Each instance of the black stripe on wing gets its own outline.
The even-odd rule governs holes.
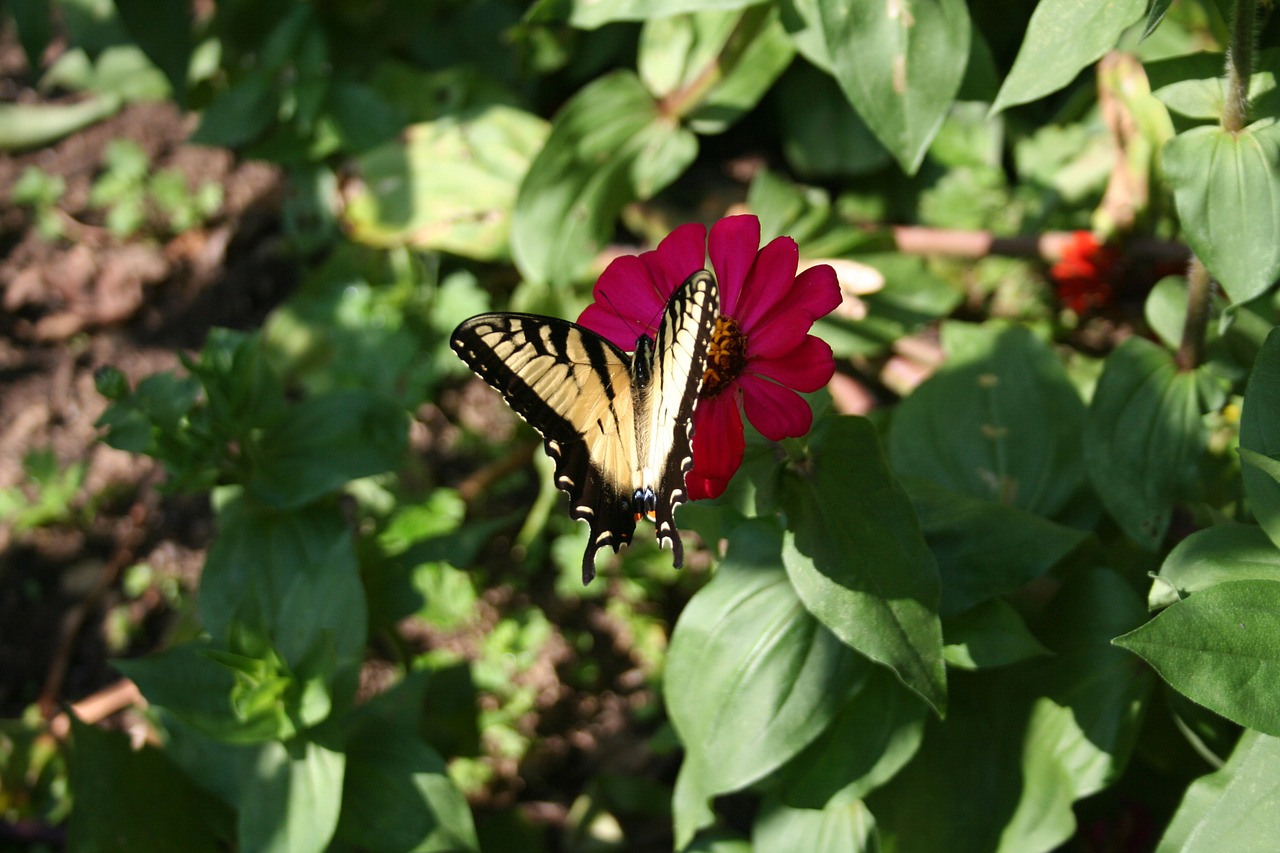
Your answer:
[[[687,499],[685,476],[693,465],[691,443],[693,413],[697,404],[719,307],[718,285],[711,273],[703,270],[693,274],[673,295],[666,308],[655,346],[653,375],[659,384],[654,393],[668,398],[674,394],[678,402],[666,428],[671,430],[670,441],[656,487],[657,501],[655,520],[658,542],[672,547],[674,567],[681,568],[683,560],[682,544],[674,518],[675,509]],[[666,387],[673,379],[675,387]],[[655,399],[652,404],[661,405],[660,400]]]
[[[582,568],[584,585],[595,577],[594,556],[597,550],[608,545],[615,551],[632,540],[636,524],[631,495],[634,487],[630,463],[626,471],[605,471],[591,452],[593,446],[620,440],[613,433],[626,429],[634,436],[634,416],[630,388],[630,360],[626,353],[593,332],[568,321],[528,314],[485,314],[463,321],[451,336],[451,347],[477,374],[502,394],[512,408],[543,436],[545,450],[555,463],[555,485],[570,495],[570,517],[588,522],[590,531]],[[582,423],[574,418],[593,405],[587,394],[604,398],[613,423],[606,426],[600,419]],[[541,381],[562,391],[566,407],[558,408],[533,389]]]

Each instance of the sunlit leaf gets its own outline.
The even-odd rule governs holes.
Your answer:
[[[1116,644],[1139,655],[1179,692],[1239,724],[1270,734],[1280,734],[1280,696],[1273,687],[1280,676],[1280,580],[1242,580],[1215,584],[1169,607],[1144,626],[1115,640]]]
[[[1108,357],[1092,400],[1084,430],[1084,455],[1089,475],[1102,502],[1128,536],[1148,548],[1155,548],[1164,537],[1175,500],[1187,495],[1198,481],[1198,466],[1205,440],[1194,372],[1179,372],[1170,352],[1149,341],[1135,337],[1126,341]]]
[[[630,201],[649,198],[676,178],[692,161],[698,149],[696,137],[671,117],[662,114],[656,102],[633,72],[617,71],[596,79],[578,92],[555,116],[549,137],[527,173],[518,193],[511,235],[514,260],[524,276],[539,281],[559,283],[580,278],[597,251],[612,234],[619,209]]]
[[[1280,779],[1275,770],[1280,764],[1280,739],[1253,731],[1245,730],[1225,767],[1190,784],[1155,853],[1214,853],[1221,850],[1266,850],[1280,834]]]
[[[1280,159],[1280,124],[1267,120],[1233,134],[1215,126],[1196,127],[1179,134],[1163,146],[1163,166],[1189,246],[1221,284],[1233,303],[1245,302],[1265,292],[1280,274],[1280,242],[1274,238],[1280,230]]]
[[[1117,0],[1105,3],[1083,3],[1076,0],[1044,0],[1036,5],[1016,59],[992,106],[992,112],[1035,100],[1058,90],[1070,83],[1084,67],[1094,62],[1115,46],[1122,32],[1140,18],[1146,10],[1147,0]]]
[[[835,77],[848,99],[878,139],[906,171],[915,173],[958,90],[969,58],[970,22],[963,0],[921,0],[911,3],[849,3],[842,0],[817,0],[820,20]]]

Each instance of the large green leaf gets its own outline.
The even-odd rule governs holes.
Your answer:
[[[328,392],[308,399],[294,406],[261,436],[247,486],[254,496],[275,509],[297,508],[341,487],[351,480],[387,471],[400,464],[407,448],[408,416],[394,399],[360,389]]]
[[[445,251],[482,260],[509,258],[510,221],[519,185],[547,134],[548,125],[535,116],[510,107],[493,105],[463,115],[451,116],[407,127],[399,138],[361,155],[352,165],[360,185],[347,196],[343,214],[356,240],[380,247],[402,245]]]
[[[637,61],[638,74],[652,95],[670,105],[693,131],[703,135],[723,132],[757,104],[791,60],[795,51],[779,20],[777,7],[764,3],[744,10],[713,10],[649,20],[642,30]]]
[[[1080,436],[1084,418],[1084,405],[1054,352],[1024,328],[991,324],[980,326],[951,323],[944,326],[943,339],[948,352],[948,363],[901,403],[894,417],[889,437],[889,456],[898,475],[928,478],[955,492],[1020,508],[1051,519],[1068,516],[1086,488]]]
[[[944,617],[956,615],[996,596],[1012,592],[1045,573],[1082,543],[1088,535],[1086,531],[1058,524],[1026,510],[954,492],[929,480],[906,476],[902,481],[918,517],[926,540],[937,561],[941,580],[940,614]]]
[[[1245,851],[1264,851],[1273,847],[1276,839],[1280,837],[1280,775],[1275,771],[1280,764],[1280,739],[1253,731],[1244,731],[1227,764],[1216,772],[1198,779],[1189,786],[1155,853],[1215,853],[1226,850]]]
[[[337,832],[340,839],[360,849],[374,851],[419,851],[423,853],[479,850],[472,817],[464,796],[450,781],[444,759],[418,736],[413,726],[390,725],[384,714],[369,714],[365,705],[359,711],[346,743],[347,764],[343,787],[343,803]]]
[[[882,845],[896,853],[991,853],[1000,849],[1001,831],[1010,822],[1021,797],[1043,792],[1057,792],[1055,797],[1043,801],[1043,825],[1066,828],[1056,834],[1063,837],[1070,832],[1070,802],[1062,772],[1055,762],[1028,768],[1031,774],[1023,776],[1022,747],[1029,702],[1009,674],[1016,668],[1025,680],[1025,669],[1020,667],[967,673],[954,673],[949,680],[949,704],[947,720],[927,719],[924,740],[912,761],[893,779],[867,797],[867,803],[875,816]],[[1038,849],[1020,846],[1019,851]]]
[[[706,10],[734,10],[755,4],[760,0],[612,0],[608,3],[595,0],[539,0],[528,13],[528,19],[534,21],[566,20],[573,26],[584,29],[593,29],[608,23],[619,21],[641,21]]]
[[[1078,0],[1042,0],[1036,6],[1012,69],[1001,88],[992,107],[993,112],[1040,98],[1069,84],[1084,67],[1091,64],[1116,45],[1122,32],[1142,17],[1147,8],[1147,0],[1114,0],[1105,3],[1085,2]]]
[[[1110,354],[1098,382],[1084,427],[1084,455],[1089,475],[1104,505],[1128,536],[1149,549],[1157,547],[1165,535],[1175,500],[1186,495],[1197,482],[1200,457],[1206,441],[1197,394],[1196,374],[1177,370],[1171,353],[1151,342],[1133,336]]]
[[[288,743],[268,742],[242,760],[241,782],[238,806],[239,849],[261,851],[265,853],[298,853],[327,850],[339,820],[346,758],[344,754],[307,739],[298,739]]]
[[[1195,701],[1240,724],[1273,735],[1280,735],[1280,694],[1274,688],[1280,676],[1280,582],[1272,580],[1243,580],[1215,584],[1169,607],[1144,626],[1116,639],[1116,644],[1141,656],[1174,688]]]
[[[763,777],[792,758],[827,727],[865,677],[870,665],[848,648],[803,608],[782,569],[775,566],[780,545],[777,533],[755,521],[738,527],[731,535],[729,553],[712,581],[690,600],[673,631],[664,678],[664,692],[672,722],[686,750],[686,769],[695,777],[683,781],[708,797],[737,790]]]
[[[1270,119],[1233,134],[1215,126],[1200,126],[1183,132],[1166,143],[1163,150],[1163,169],[1171,187],[1186,241],[1225,290],[1233,303],[1245,302],[1265,292],[1280,274],[1280,243],[1275,237],[1280,229],[1280,126]]]
[[[753,826],[752,839],[754,849],[760,851],[807,851],[811,853],[862,853],[879,850],[875,829],[875,818],[861,800],[833,802],[820,809],[797,808],[786,805],[777,800],[766,800]]]
[[[1115,572],[1097,569],[1072,579],[1057,597],[1042,624],[1037,626],[1038,635],[1054,655],[1034,665],[1034,688],[1042,695],[1037,698],[1029,724],[1026,744],[1027,756],[1038,751],[1048,752],[1062,767],[1074,798],[1089,796],[1116,780],[1123,771],[1139,734],[1145,703],[1156,680],[1150,670],[1111,644],[1113,638],[1142,624],[1147,616],[1143,603],[1132,587]],[[1029,808],[1030,821],[1034,822],[1035,808]]]
[[[845,0],[818,0],[820,21],[835,76],[847,98],[879,140],[907,172],[917,171],[961,84],[969,57],[970,23],[964,0],[917,0],[911,3],[850,3]]]
[[[820,809],[834,801],[849,802],[860,799],[890,779],[913,757],[921,742],[927,709],[915,694],[903,687],[885,667],[873,667],[864,685],[849,701],[829,728],[805,750],[789,763],[777,787],[780,801],[793,808]]]
[[[143,853],[183,850],[195,853],[228,849],[234,818],[226,805],[195,784],[172,765],[162,753],[149,745],[134,751],[124,733],[107,731],[82,723],[73,715],[70,757],[70,786],[75,802],[67,828],[67,849],[90,853],[128,850]]]
[[[1225,581],[1256,579],[1280,581],[1280,551],[1262,529],[1254,525],[1222,524],[1196,532],[1180,542],[1166,558],[1154,582],[1148,604],[1153,610],[1166,607],[1191,594]]]
[[[617,71],[598,78],[578,92],[554,118],[550,136],[532,164],[520,187],[512,227],[512,252],[522,275],[535,281],[559,283],[580,278],[593,259],[596,252],[612,234],[617,213],[625,203],[650,197],[678,177],[693,160],[697,151],[697,138],[672,117],[663,114],[640,80],[630,71]]]
[[[184,3],[155,3],[148,0],[113,0],[122,22],[133,39],[168,79],[179,105],[185,105],[188,72],[191,56],[192,7]]]
[[[204,628],[220,643],[226,643],[241,630],[262,631],[292,668],[305,668],[324,647],[333,650],[332,668],[354,675],[362,656],[366,635],[366,612],[351,533],[337,507],[317,507],[289,513],[274,513],[243,500],[230,503],[219,515],[220,535],[210,550],[202,578],[199,606]]]
[[[939,592],[937,570],[908,498],[891,474],[873,426],[864,418],[830,417],[823,420],[810,438],[810,470],[788,480],[788,530],[782,556],[787,573],[805,607],[851,648],[892,669],[905,685],[921,696],[939,714],[946,705],[945,675],[941,653],[941,627],[937,611]]]
[[[1266,460],[1280,459],[1280,437],[1274,427],[1280,420],[1280,329],[1272,329],[1256,358],[1245,395],[1240,427],[1240,446],[1242,453],[1251,452],[1257,456],[1245,458],[1242,470],[1245,491],[1250,509],[1272,541],[1280,547],[1280,481],[1267,471]]]
[[[961,669],[975,669],[1008,665],[1034,656],[1051,654],[1032,634],[1017,611],[1002,599],[996,598],[984,602],[959,615],[944,621],[945,655],[948,664]]]

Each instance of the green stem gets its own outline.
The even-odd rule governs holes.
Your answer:
[[[1231,25],[1231,40],[1227,62],[1227,91],[1221,125],[1227,132],[1236,133],[1244,129],[1248,120],[1248,94],[1251,77],[1255,37],[1257,0],[1237,0]]]
[[[1190,262],[1187,275],[1188,285],[1187,310],[1181,342],[1176,357],[1176,363],[1179,370],[1184,372],[1193,370],[1200,364],[1203,353],[1209,316],[1211,279],[1207,270],[1198,257],[1193,256]]]

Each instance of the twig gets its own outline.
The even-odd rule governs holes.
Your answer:
[[[88,618],[125,568],[135,560],[137,550],[144,541],[150,516],[154,514],[159,498],[148,477],[141,485],[142,494],[130,509],[126,528],[112,557],[103,567],[95,586],[76,607],[68,611],[63,618],[57,645],[44,684],[36,702],[44,718],[51,719],[57,712],[63,685],[74,650],[75,641]]]
[[[60,740],[65,739],[70,730],[70,716],[74,715],[77,719],[85,723],[94,724],[128,707],[145,708],[148,704],[133,681],[127,679],[121,679],[113,684],[71,705],[70,712],[61,712],[50,721],[49,730],[54,737]]]
[[[1046,261],[1058,261],[1061,257],[1063,248],[1073,240],[1073,232],[1051,231],[1036,235],[1025,235],[1010,237],[997,237],[986,231],[969,231],[927,228],[912,226],[894,226],[893,232],[896,248],[906,254],[938,254],[959,257],[977,258],[993,255],[1042,259]],[[1156,262],[1185,262],[1189,256],[1188,248],[1180,243],[1143,237],[1130,240],[1125,243],[1126,254]]]
[[[504,457],[476,471],[458,485],[457,490],[464,503],[469,506],[479,494],[487,490],[491,484],[502,477],[527,465],[533,457],[536,444],[525,442],[516,447]]]

